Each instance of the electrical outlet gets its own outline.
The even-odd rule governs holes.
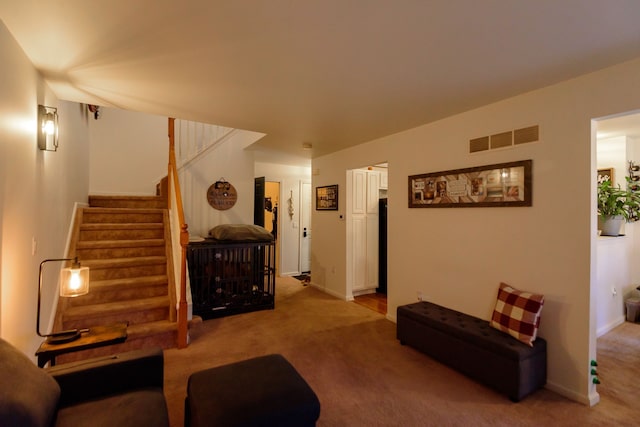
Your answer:
[[[612,295],[615,296],[617,295],[617,289],[614,287],[612,287]]]
[[[423,301],[424,299],[423,293],[422,291],[418,291],[417,294],[417,300],[419,301]]]
[[[37,241],[35,237],[32,237],[32,256],[34,256],[36,254],[37,250]]]

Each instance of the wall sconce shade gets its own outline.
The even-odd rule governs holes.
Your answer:
[[[44,264],[50,262],[73,261],[72,266],[60,270],[60,297],[74,297],[87,294],[89,290],[89,268],[81,266],[77,258],[47,259],[41,262],[39,272],[37,312],[37,320],[36,331],[39,336],[45,338],[48,343],[53,344],[59,344],[72,341],[79,338],[82,332],[87,331],[75,329],[49,334],[42,334],[40,331],[40,321],[41,301],[43,270]]]
[[[57,108],[38,105],[38,126],[37,133],[38,147],[40,150],[53,151],[57,151],[58,145],[58,117]]]

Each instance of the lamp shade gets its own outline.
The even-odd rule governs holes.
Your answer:
[[[60,297],[74,297],[84,295],[89,292],[89,268],[77,265],[72,267],[61,269],[60,276]]]

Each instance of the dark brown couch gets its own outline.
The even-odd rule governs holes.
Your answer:
[[[0,338],[0,426],[7,427],[92,426],[144,427],[169,426],[166,403],[163,393],[163,354],[161,349],[133,351],[119,355],[88,360],[70,364],[62,364],[45,370],[39,368],[22,353]]]

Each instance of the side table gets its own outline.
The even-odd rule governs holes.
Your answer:
[[[90,328],[87,332],[83,332],[80,338],[70,342],[59,344],[51,344],[45,341],[40,346],[36,352],[38,366],[42,369],[49,361],[51,366],[55,366],[55,358],[60,355],[85,350],[124,342],[127,338],[127,324],[123,323],[107,326],[97,326]]]

